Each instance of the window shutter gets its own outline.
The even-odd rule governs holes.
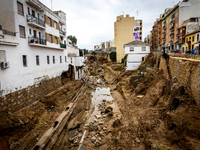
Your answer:
[[[55,36],[52,35],[52,42],[55,43]]]
[[[50,34],[46,33],[46,41],[50,42],[49,41],[49,35]]]
[[[60,40],[58,36],[57,41],[58,39],[58,44],[60,44]]]
[[[57,30],[59,30],[59,23],[57,23]]]
[[[23,4],[22,4],[18,2],[17,1],[18,13],[18,14],[23,15],[24,15],[23,6]]]
[[[44,15],[45,17],[45,23],[48,24],[48,16]]]
[[[51,26],[54,27],[54,21],[55,20],[51,19]]]

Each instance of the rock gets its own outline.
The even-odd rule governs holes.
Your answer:
[[[85,127],[89,127],[91,125],[89,124],[85,124]]]
[[[98,140],[101,141],[102,139],[103,138],[99,137]]]
[[[104,132],[106,130],[108,129],[105,127],[103,127]]]
[[[105,109],[105,112],[106,114],[113,111],[113,108],[109,106]]]
[[[103,122],[99,122],[99,125],[103,125],[105,123]]]
[[[69,137],[68,141],[69,140],[71,142],[73,142],[74,138],[75,137]]]
[[[97,119],[101,119],[102,117],[98,115],[94,115]]]
[[[93,136],[91,139],[92,142],[94,143],[96,141],[96,137]]]
[[[134,140],[138,143],[140,143],[140,140],[137,138]]]
[[[120,126],[121,125],[121,121],[118,119],[114,121],[112,125],[114,128]]]

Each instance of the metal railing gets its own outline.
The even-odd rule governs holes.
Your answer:
[[[4,29],[2,30],[3,32],[3,34],[14,36],[16,36],[16,32],[12,32]]]
[[[42,20],[38,18],[31,15],[26,15],[27,21],[29,22],[33,22],[42,26],[45,27],[45,23],[44,20]]]
[[[66,34],[66,32],[65,32],[60,29],[59,28],[59,33],[65,36]]]
[[[45,38],[33,37],[28,37],[28,43],[31,44],[32,43],[37,44],[46,45],[46,39]]]
[[[64,44],[60,43],[60,48],[66,48],[66,44]]]

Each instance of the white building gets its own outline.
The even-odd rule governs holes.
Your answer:
[[[69,62],[68,63],[73,66],[75,74],[75,80],[78,80],[82,79],[82,73],[81,69],[84,65],[84,50],[82,50],[73,46],[71,40],[69,39],[67,39],[67,43],[68,55]]]
[[[141,62],[145,60],[145,56],[149,54],[150,52],[150,45],[147,43],[145,43],[141,41],[133,41],[124,45],[125,50],[125,54],[128,55],[127,58],[127,70],[136,70],[139,66],[141,63]]]
[[[41,82],[47,80],[60,76],[62,72],[68,70],[67,57],[68,56],[66,47],[65,43],[66,39],[66,15],[63,11],[58,11],[54,12],[48,8],[38,0],[1,0],[0,5],[0,61],[1,65],[0,70],[0,96],[8,94],[28,87]]]

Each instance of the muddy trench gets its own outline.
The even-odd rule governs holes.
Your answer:
[[[74,150],[144,150],[150,149],[157,150],[198,150],[200,146],[200,108],[191,96],[189,91],[185,91],[184,85],[178,84],[176,78],[171,78],[171,73],[168,72],[170,78],[166,78],[162,69],[155,67],[157,56],[151,53],[140,66],[137,71],[125,71],[124,65],[113,63],[108,61],[107,56],[103,55],[97,56],[91,55],[86,61],[83,70],[85,78],[80,81],[69,81],[55,92],[50,93],[43,99],[30,106],[12,114],[8,118],[17,121],[12,128],[7,128],[3,133],[1,137],[1,149],[34,149],[59,150],[65,149]],[[61,115],[63,120],[58,120]],[[51,130],[51,135],[47,133]],[[48,138],[43,138],[46,134]]]

